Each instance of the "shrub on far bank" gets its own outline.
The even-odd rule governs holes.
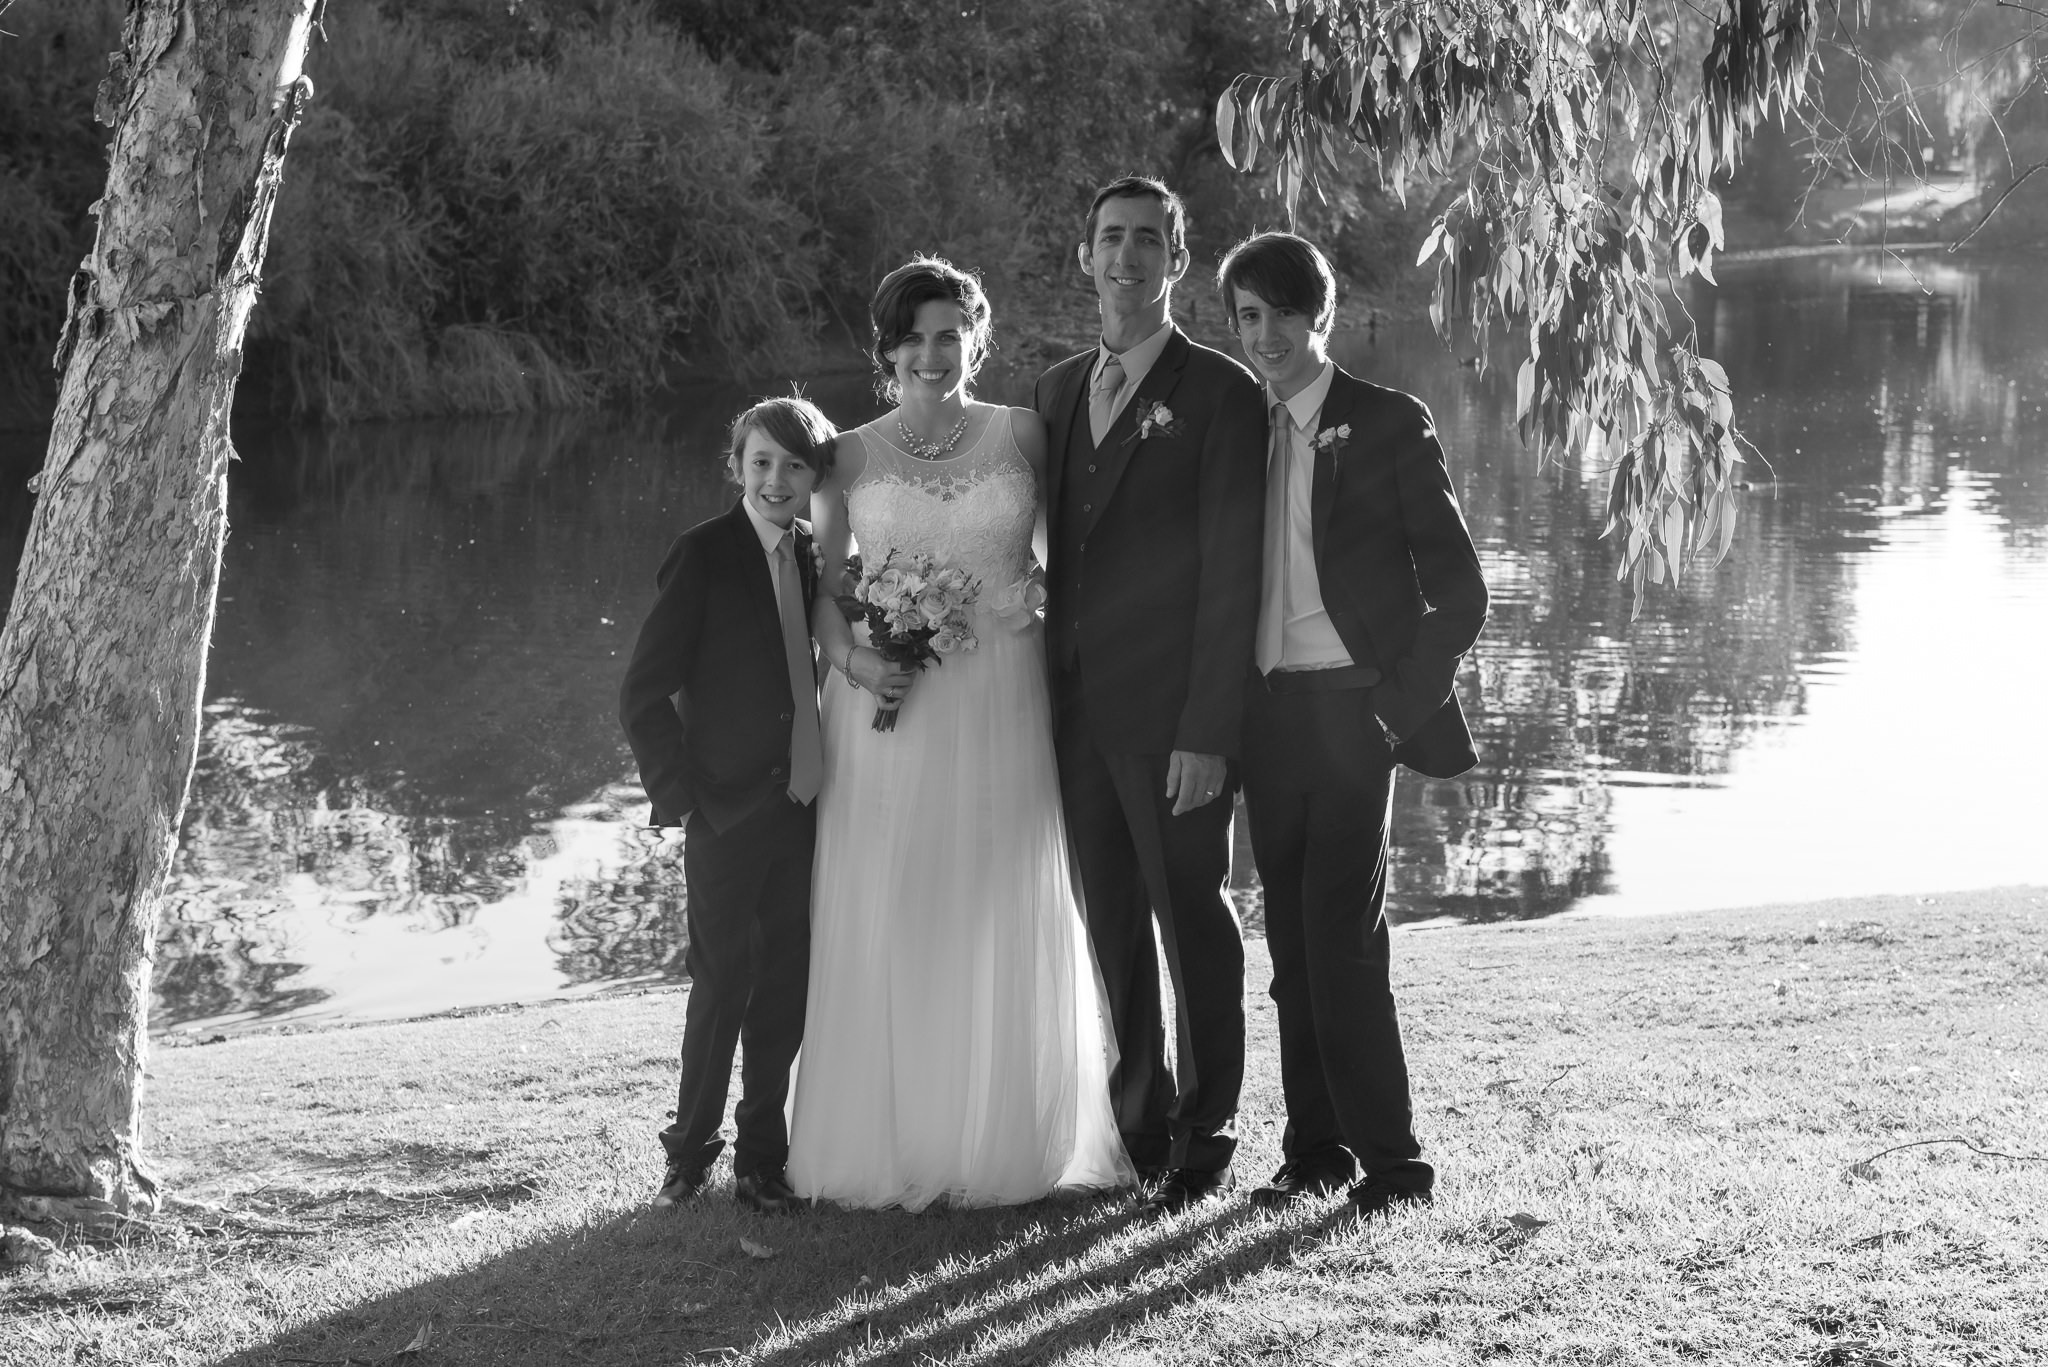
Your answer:
[[[769,140],[726,76],[687,39],[630,7],[556,33],[545,54],[464,53],[440,46],[414,20],[367,7],[328,25],[334,37],[310,67],[328,95],[296,140],[275,226],[263,305],[252,327],[250,375],[264,405],[329,419],[564,406],[653,387],[680,353],[738,373],[802,362],[814,333],[821,253],[809,225],[763,183]]]
[[[1165,176],[1193,209],[1195,271],[1182,291],[1206,312],[1210,267],[1236,236],[1283,221],[1264,179],[1231,174],[1215,153],[1210,110],[1225,72],[1280,63],[1277,26],[1224,0],[1029,0],[961,7],[932,0],[774,0],[758,12],[735,0],[365,0],[331,9],[307,65],[317,93],[292,143],[238,396],[240,409],[331,421],[576,406],[648,391],[684,367],[728,375],[801,375],[817,366],[821,334],[864,343],[873,283],[912,251],[934,251],[984,275],[1002,318],[1064,316],[1085,290],[1072,254],[1090,191],[1133,169]],[[90,118],[105,53],[119,45],[120,0],[81,0],[63,15],[51,0],[31,0],[8,16],[17,36],[0,42],[0,396],[28,395],[15,420],[46,416],[55,388],[46,370],[71,272],[92,241],[88,207],[105,181],[104,133]],[[1368,271],[1427,211],[1389,214],[1382,196],[1364,191],[1312,211],[1307,223],[1347,270]]]
[[[861,349],[868,343],[867,308],[875,283],[915,251],[935,253],[979,274],[998,301],[1013,292],[1022,276],[1040,264],[1045,239],[1045,207],[1024,198],[997,173],[985,124],[976,113],[929,92],[900,86],[875,67],[846,62],[844,52],[811,35],[798,40],[782,73],[755,81],[756,96],[773,109],[775,131],[766,172],[772,183],[788,187],[793,207],[807,222],[831,225],[818,241],[827,259],[824,297],[841,330]]]

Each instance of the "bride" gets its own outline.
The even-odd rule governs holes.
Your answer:
[[[812,496],[812,517],[825,571],[814,628],[833,671],[820,699],[826,756],[814,870],[812,951],[804,1043],[795,1086],[788,1179],[798,1196],[868,1207],[1023,1203],[1063,1186],[1106,1187],[1131,1181],[1106,1090],[1112,1054],[1100,984],[1068,874],[1035,584],[1029,574],[1047,438],[1035,413],[972,401],[968,387],[990,344],[990,308],[977,280],[942,260],[919,257],[884,278],[873,301],[874,358],[898,407],[840,438],[830,475]],[[894,551],[965,569],[980,585],[973,615],[976,648],[943,655],[902,696],[894,730],[873,729],[876,707],[900,704],[853,683],[854,656],[873,649],[827,596],[847,591],[850,539],[873,566]]]

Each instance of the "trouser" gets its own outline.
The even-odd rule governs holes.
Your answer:
[[[1216,1173],[1229,1164],[1236,1145],[1235,1123],[1245,1059],[1244,956],[1240,925],[1226,893],[1235,776],[1215,800],[1175,818],[1164,795],[1168,755],[1129,754],[1103,748],[1091,732],[1076,675],[1069,672],[1062,683],[1056,746],[1068,837],[1095,956],[1105,984],[1120,1063],[1111,1079],[1112,1100],[1127,1152],[1141,1171],[1181,1167]],[[1176,1002],[1178,1078],[1167,1068],[1157,944],[1163,951]]]
[[[811,876],[816,810],[776,792],[748,816],[720,834],[699,812],[689,816],[685,836],[689,989],[675,1123],[659,1135],[671,1160],[695,1171],[706,1169],[724,1146],[719,1136],[735,1048],[743,1044],[741,1098],[735,1112],[734,1171],[738,1176],[780,1172],[787,1160],[788,1138],[784,1112],[790,1073],[802,1040],[808,986]]]
[[[1271,995],[1277,1006],[1283,1088],[1288,1118],[1282,1149],[1288,1161],[1349,1176],[1353,1155],[1367,1176],[1396,1189],[1426,1191],[1434,1179],[1414,1134],[1407,1068],[1390,978],[1389,932],[1384,913],[1388,868],[1388,828],[1394,772],[1393,757],[1363,689],[1277,692],[1256,681],[1248,693],[1243,765],[1252,847],[1264,891],[1266,933],[1273,964]]]

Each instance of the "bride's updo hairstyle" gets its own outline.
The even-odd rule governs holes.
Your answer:
[[[959,306],[967,329],[968,368],[970,379],[992,348],[992,317],[990,305],[978,279],[943,259],[920,254],[884,276],[870,304],[875,340],[869,357],[879,372],[877,389],[889,403],[901,400],[893,363],[889,356],[913,330],[917,309],[924,303],[943,299]]]
[[[737,479],[748,435],[758,429],[788,452],[805,460],[822,480],[831,470],[836,449],[837,429],[813,403],[798,395],[760,400],[739,414],[730,428],[727,469]]]

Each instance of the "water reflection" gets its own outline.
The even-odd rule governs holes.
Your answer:
[[[1536,467],[1514,440],[1507,377],[1462,368],[1421,332],[1342,335],[1345,363],[1433,404],[1495,594],[1494,617],[1460,684],[1481,742],[1482,768],[1455,782],[1404,778],[1397,791],[1392,901],[1397,918],[1534,916],[1570,908],[1720,905],[1878,889],[2048,880],[2023,824],[2048,753],[2040,728],[1977,699],[2043,673],[2027,629],[2048,607],[2047,349],[2038,323],[2048,291],[2026,268],[1870,256],[1726,266],[1723,289],[1688,302],[1747,400],[1745,425],[1760,449],[1734,553],[1718,571],[1653,597],[1639,619],[1600,532],[1606,487],[1597,470]],[[200,763],[166,910],[157,971],[157,1025],[205,1028],[250,1017],[395,1015],[681,974],[680,849],[637,828],[644,809],[613,714],[618,675],[669,537],[726,501],[716,453],[723,422],[745,396],[720,389],[643,412],[313,431],[243,431]],[[873,411],[858,380],[814,391],[842,421]],[[12,493],[0,505],[0,550],[19,544],[27,503]],[[1025,376],[995,382],[1020,398]]]
[[[1734,555],[1715,573],[1658,598],[1631,624],[1625,590],[1608,579],[1613,550],[1593,543],[1605,488],[1593,471],[1555,470],[1546,499],[1524,498],[1501,394],[1490,407],[1423,371],[1401,377],[1424,393],[1435,383],[1478,459],[1463,491],[1497,590],[1497,612],[1474,657],[1486,700],[1484,777],[1509,786],[1456,785],[1487,810],[1443,834],[1481,867],[1491,855],[1496,899],[1518,878],[1523,912],[1561,904],[1627,910],[1726,905],[1887,890],[1943,889],[2048,878],[2031,832],[2035,779],[2048,759],[2048,742],[2025,708],[1972,706],[1992,680],[2039,678],[2048,662],[2026,627],[2048,604],[2041,577],[2044,361],[2043,286],[2028,270],[1870,257],[1731,266],[1722,289],[1689,302],[1747,402],[1745,425],[1761,450]],[[1558,845],[1574,817],[1584,819],[1577,845]],[[1405,883],[1423,908],[1431,891],[1426,880]]]
[[[245,434],[200,762],[166,909],[156,1020],[218,1024],[243,1012],[376,1016],[549,994],[566,986],[680,974],[683,930],[677,849],[637,829],[643,810],[614,714],[617,678],[667,537],[724,499],[715,454],[723,413],[707,406],[652,413]]]

